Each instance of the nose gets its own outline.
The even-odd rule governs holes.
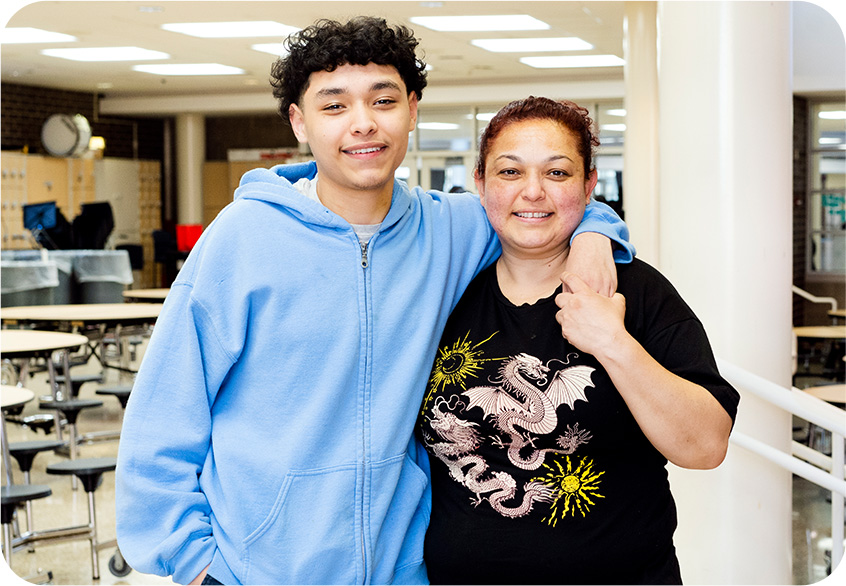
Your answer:
[[[352,113],[350,129],[352,133],[357,135],[366,136],[372,133],[376,130],[377,126],[372,110],[364,105],[358,105],[353,109]]]
[[[545,194],[543,184],[541,178],[533,174],[527,176],[521,192],[521,197],[528,201],[538,201],[545,198]]]

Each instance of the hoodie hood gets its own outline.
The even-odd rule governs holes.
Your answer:
[[[250,170],[243,175],[234,194],[234,199],[253,199],[284,207],[304,222],[339,228],[350,229],[350,223],[321,204],[304,195],[292,185],[302,179],[313,180],[317,175],[317,164],[313,161],[295,164],[282,164],[269,168],[259,168]],[[382,223],[382,229],[389,227],[401,219],[411,203],[408,186],[395,179],[393,189],[391,208]]]

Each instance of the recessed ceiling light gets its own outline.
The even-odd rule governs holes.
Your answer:
[[[455,130],[460,129],[460,125],[452,123],[432,122],[422,122],[417,125],[418,129],[427,130]]]
[[[43,55],[77,61],[95,62],[118,61],[134,61],[168,59],[170,55],[166,53],[135,47],[90,47],[88,48],[68,48],[46,49],[41,51]]]
[[[615,109],[609,109],[604,112],[608,115],[615,116],[619,116],[623,117],[626,116],[626,109],[617,108]]]
[[[560,51],[576,51],[593,49],[593,45],[577,37],[550,37],[548,38],[528,38],[506,39],[477,39],[471,40],[471,44],[491,52],[527,52]]]
[[[821,137],[818,141],[819,144],[826,145],[839,144],[844,143],[842,139],[834,137]]]
[[[818,114],[819,118],[826,119],[833,119],[837,120],[846,119],[846,111],[839,110],[841,111],[823,111]]]
[[[411,17],[410,22],[437,31],[504,31],[527,30],[544,30],[549,29],[550,25],[531,16],[530,15],[482,15],[460,16],[431,16]]]
[[[535,68],[580,68],[599,67],[622,66],[626,63],[624,60],[614,55],[584,55],[582,56],[533,56],[520,58],[520,62]]]
[[[281,42],[276,42],[274,43],[260,43],[251,45],[251,49],[261,52],[267,53],[279,57],[284,57],[289,53]]]
[[[202,38],[236,38],[259,37],[285,37],[301,29],[272,21],[236,21],[234,22],[215,22],[175,23],[165,24],[160,27],[165,30]]]
[[[53,32],[35,28],[27,27],[11,27],[3,29],[0,39],[0,44],[23,44],[67,42],[73,42],[78,39],[73,36],[61,33]]]
[[[136,65],[132,67],[133,70],[153,74],[171,76],[193,76],[216,75],[239,75],[247,72],[239,68],[212,63],[197,63],[195,64],[148,64]]]
[[[619,124],[604,124],[600,126],[601,131],[602,130],[616,132],[622,132],[626,130],[626,125],[621,123]]]

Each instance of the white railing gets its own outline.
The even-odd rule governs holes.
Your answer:
[[[792,292],[814,303],[826,303],[830,305],[832,310],[837,310],[837,300],[832,297],[818,297],[794,285],[792,288]]]
[[[788,389],[718,358],[718,365],[721,373],[729,382],[740,390],[750,393],[811,423],[830,432],[832,436],[831,447],[832,456],[828,457],[809,447],[794,441],[791,455],[736,430],[731,434],[731,442],[752,452],[832,492],[831,521],[832,550],[831,555],[832,568],[836,568],[843,557],[844,529],[844,499],[846,495],[846,465],[844,458],[846,431],[846,419],[844,411],[795,388]]]

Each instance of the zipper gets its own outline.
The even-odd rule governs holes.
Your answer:
[[[368,243],[359,242],[361,249],[362,254],[361,263],[362,268],[365,269],[368,267]]]
[[[367,460],[367,447],[366,432],[367,418],[366,414],[368,407],[366,399],[363,405],[365,412],[362,417],[363,424],[361,437],[362,445],[363,464],[362,469],[363,474],[362,483],[362,495],[360,512],[361,518],[361,555],[363,574],[363,584],[369,583],[370,579],[369,573],[367,565],[368,561],[366,541],[366,522],[365,499],[364,491],[368,489],[366,478],[368,473],[366,464]],[[366,333],[369,327],[369,312],[368,308],[369,296],[366,271],[369,265],[368,258],[368,243],[359,241],[361,252],[361,266],[363,271],[364,287],[365,309],[366,320],[363,325]],[[367,377],[366,371],[370,368],[368,357],[365,349],[365,381]],[[365,332],[365,344],[369,344],[369,339]]]

